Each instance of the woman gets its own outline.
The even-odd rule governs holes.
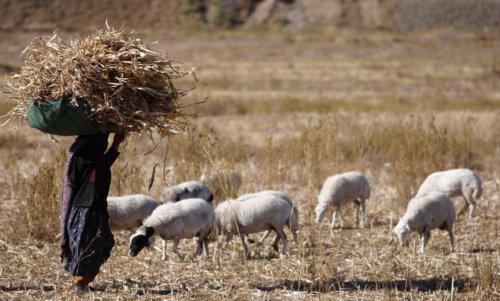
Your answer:
[[[111,179],[111,173],[110,168],[119,155],[118,147],[124,139],[124,134],[115,134],[112,145],[109,150],[105,153],[108,143],[109,134],[100,132],[93,135],[79,136],[70,148],[63,177],[63,188],[61,204],[61,231],[62,235],[61,252],[61,259],[64,267],[73,277],[77,292],[83,292],[99,271],[100,266],[107,260],[114,245],[114,238],[109,228],[107,208],[107,198],[109,191]]]

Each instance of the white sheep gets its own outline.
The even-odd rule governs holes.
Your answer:
[[[482,196],[482,182],[478,175],[474,171],[467,169],[452,169],[447,171],[435,172],[429,175],[422,183],[416,195],[419,197],[434,191],[438,191],[450,197],[462,196],[465,201],[465,206],[460,210],[459,215],[463,213],[469,206],[469,218],[474,215],[476,201]]]
[[[210,203],[213,201],[214,196],[210,188],[204,183],[200,181],[187,181],[189,182],[184,182],[177,185],[165,188],[162,193],[160,198],[160,202],[165,203],[173,202],[177,202],[184,199],[193,198],[200,198]]]
[[[348,201],[354,201],[356,206],[355,213],[355,222],[358,227],[359,223],[359,209],[361,206],[362,212],[362,224],[366,224],[366,207],[365,202],[370,196],[370,186],[368,181],[361,172],[354,171],[343,173],[332,176],[326,179],[318,196],[318,203],[315,210],[316,212],[316,222],[320,224],[326,213],[329,205],[335,206],[335,210],[333,215],[331,227],[332,229],[336,229],[336,219],[341,219],[340,214],[341,207]]]
[[[408,204],[406,212],[394,229],[401,245],[406,245],[411,232],[416,232],[421,234],[421,242],[419,251],[422,253],[430,237],[430,231],[437,228],[448,231],[451,245],[451,251],[455,252],[455,246],[453,232],[453,227],[456,217],[455,209],[450,198],[440,192],[431,192],[423,196],[414,197]]]
[[[211,172],[205,173],[200,177],[200,181],[210,187],[215,196],[219,199],[236,196],[242,182],[240,173],[234,172],[217,172],[213,171]]]
[[[138,194],[136,195],[131,195],[116,197],[107,197],[107,205],[109,217],[109,222],[111,230],[115,231],[126,230],[131,230],[140,226],[143,222],[153,211],[160,204],[154,199],[145,195]]]
[[[278,241],[282,240],[282,256],[286,256],[286,248],[287,238],[285,233],[283,227],[287,225],[295,225],[295,216],[288,202],[281,198],[274,195],[259,195],[257,197],[245,200],[237,200],[231,199],[223,202],[218,205],[215,210],[215,221],[219,231],[226,235],[226,238],[223,249],[231,241],[234,234],[239,235],[242,243],[245,256],[249,259],[250,255],[246,242],[246,235],[272,229],[278,234],[273,243],[274,250],[278,250]]]
[[[151,246],[155,235],[159,235],[164,241],[169,240],[173,240],[173,252],[182,258],[178,251],[178,246],[181,239],[188,238],[198,237],[198,242],[196,250],[193,255],[193,257],[199,256],[203,247],[206,256],[209,256],[208,245],[208,237],[212,229],[214,218],[214,212],[211,204],[200,198],[192,198],[190,199],[184,199],[178,202],[172,202],[163,204],[157,207],[130,239],[129,251],[131,256],[135,256],[146,246]],[[164,248],[162,256],[163,261],[166,257],[166,253]]]
[[[286,201],[289,205],[295,218],[291,219],[295,223],[292,225],[288,225],[288,226],[292,233],[294,243],[297,243],[298,238],[297,231],[299,227],[298,210],[294,205],[290,198],[281,191],[271,190],[265,190],[255,193],[251,193],[243,195],[237,198],[238,201],[242,201],[251,199],[259,196],[266,195],[273,195],[281,198]],[[272,230],[266,230],[265,232],[258,241],[258,245],[262,245],[265,240],[270,234]],[[249,242],[253,242],[251,239]]]

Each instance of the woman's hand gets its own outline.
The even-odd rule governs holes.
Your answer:
[[[113,141],[111,147],[117,149],[118,149],[119,145],[125,140],[126,135],[122,133],[115,133],[113,139]]]

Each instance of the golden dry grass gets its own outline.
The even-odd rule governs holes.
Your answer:
[[[157,251],[145,251],[135,258],[127,257],[128,233],[118,233],[116,246],[87,298],[122,299],[300,299],[430,299],[491,300],[499,298],[500,270],[499,248],[500,130],[498,76],[494,68],[499,39],[481,34],[460,34],[444,37],[441,31],[404,36],[380,32],[356,34],[356,41],[352,32],[300,33],[204,33],[192,38],[159,41],[172,46],[181,58],[198,65],[200,79],[204,84],[193,99],[208,96],[212,99],[197,111],[204,116],[186,134],[169,139],[166,166],[162,165],[167,146],[163,143],[153,154],[143,156],[153,145],[145,138],[130,138],[121,158],[114,167],[112,194],[143,193],[158,197],[163,186],[199,177],[202,173],[211,170],[241,172],[243,181],[240,194],[271,188],[285,191],[300,209],[299,245],[291,247],[289,256],[281,261],[268,243],[260,248],[251,244],[252,260],[244,261],[240,242],[235,240],[224,254],[217,251],[215,242],[210,246],[212,257],[180,260],[173,256],[162,262]],[[0,132],[0,159],[4,172],[0,174],[0,299],[75,299],[68,277],[59,268],[56,237],[57,227],[49,226],[57,221],[58,181],[61,170],[59,153],[67,149],[71,139],[63,138],[57,146],[25,126],[19,131]],[[475,219],[461,218],[456,225],[457,253],[449,254],[447,234],[434,231],[425,254],[416,254],[417,238],[413,237],[409,248],[402,248],[390,239],[390,228],[403,213],[406,203],[424,177],[432,171],[456,167],[474,168],[483,179],[484,193]],[[321,183],[328,175],[354,169],[363,170],[374,189],[368,204],[368,226],[363,229],[353,228],[352,208],[344,208],[345,228],[330,235],[327,224],[314,225],[314,206]],[[153,166],[158,163],[153,190],[148,192],[147,187]],[[182,254],[194,251],[194,241],[181,242]],[[35,216],[36,222],[27,222],[27,215]],[[455,205],[463,206],[459,198]]]

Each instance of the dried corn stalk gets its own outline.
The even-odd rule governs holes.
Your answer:
[[[32,100],[36,103],[47,102],[71,94],[86,101],[91,106],[91,115],[99,123],[109,122],[118,125],[122,130],[141,133],[154,131],[163,136],[174,134],[183,130],[190,120],[180,112],[179,98],[188,92],[177,90],[172,81],[188,75],[193,73],[181,64],[173,61],[167,57],[165,53],[159,53],[152,50],[152,44],[145,44],[130,33],[108,28],[86,37],[75,35],[68,44],[60,40],[55,33],[51,38],[38,38],[32,41],[23,53],[27,58],[20,71],[11,78],[8,84],[8,90],[18,105],[10,112],[11,116],[25,118],[28,112],[28,101]]]

